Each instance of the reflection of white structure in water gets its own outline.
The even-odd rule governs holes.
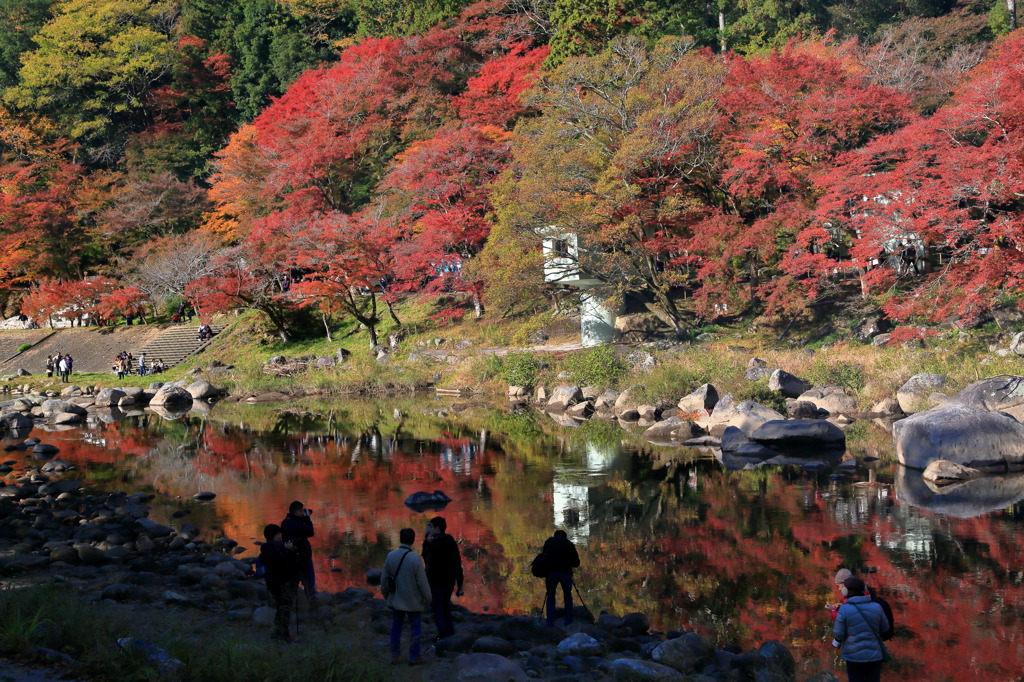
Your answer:
[[[832,516],[837,522],[865,531],[878,547],[888,551],[904,552],[913,561],[929,561],[936,555],[935,534],[938,528],[934,520],[926,517],[912,507],[891,504],[892,490],[887,486],[856,488],[851,496],[835,496],[830,502]],[[898,528],[897,532],[881,532],[884,520]]]
[[[581,466],[556,465],[553,470],[553,519],[555,528],[565,529],[572,542],[586,545],[590,535],[590,489],[600,482],[597,478],[610,470],[617,452],[616,446],[602,447],[588,442],[585,448]]]

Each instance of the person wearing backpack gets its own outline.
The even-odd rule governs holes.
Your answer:
[[[430,606],[432,601],[431,590],[422,558],[411,549],[415,539],[415,530],[406,527],[399,532],[400,547],[388,554],[384,564],[381,585],[382,593],[392,611],[392,622],[390,637],[392,664],[398,664],[401,660],[401,641],[404,622],[408,618],[410,625],[409,666],[426,663],[419,652],[422,633],[422,612]]]
[[[890,627],[881,605],[872,601],[863,581],[855,577],[849,577],[844,582],[847,595],[846,602],[837,609],[833,632],[834,637],[832,645],[837,648],[841,647],[841,656],[846,662],[849,682],[880,682],[881,666],[889,657],[881,638],[881,633]]]
[[[580,559],[575,545],[568,539],[566,531],[560,529],[555,531],[552,537],[545,541],[542,552],[546,559],[544,567],[547,573],[545,577],[546,591],[546,621],[548,626],[555,626],[556,589],[561,586],[564,598],[564,624],[568,627],[573,621],[573,601],[572,597],[573,577],[573,569],[580,566]]]

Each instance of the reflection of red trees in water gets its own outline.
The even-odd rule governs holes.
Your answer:
[[[845,554],[874,570],[866,579],[893,603],[900,632],[890,648],[897,657],[889,674],[906,680],[1015,679],[1024,663],[1024,585],[1014,577],[1024,568],[1024,553],[1016,527],[999,514],[964,520],[932,516],[881,498],[875,488],[822,490],[812,480],[789,482],[774,476],[758,489],[755,480],[714,470],[702,474],[701,484],[654,521],[597,525],[584,552],[593,575],[607,568],[608,590],[645,590],[658,596],[666,615],[681,608],[689,620],[651,615],[663,627],[708,628],[700,613],[704,606],[736,620],[743,645],[776,638],[795,648],[804,672],[833,668],[834,653],[828,645],[829,621],[823,602],[836,600],[831,581]],[[152,482],[163,495],[189,497],[201,486],[219,493],[210,510],[223,532],[252,549],[264,523],[279,521],[291,500],[300,499],[315,510],[317,563],[322,588],[337,590],[364,583],[364,570],[381,564],[384,554],[396,545],[398,528],[412,526],[419,535],[432,512],[419,514],[405,507],[402,501],[414,491],[442,489],[455,499],[443,513],[467,553],[467,607],[522,610],[531,605],[515,602],[500,577],[512,565],[525,566],[530,556],[509,556],[478,509],[522,504],[523,497],[501,487],[515,485],[516,475],[502,483],[491,473],[503,455],[474,449],[472,440],[448,433],[433,443],[408,440],[374,449],[367,438],[341,441],[299,434],[275,437],[208,425],[203,432],[193,429],[189,436],[200,445],[191,464],[197,478],[166,475]],[[85,442],[78,431],[52,434],[63,458],[109,465],[146,457],[160,441],[161,433],[107,424],[92,431],[107,444]],[[552,518],[550,489],[528,498],[535,518]],[[700,576],[713,586],[692,599],[679,588],[686,575]],[[622,556],[638,556],[641,569],[619,578]],[[474,489],[481,480],[493,494],[490,503],[478,498]],[[518,506],[501,513],[526,513]]]
[[[659,553],[674,557],[704,555],[699,571],[714,576],[727,593],[732,585],[745,599],[735,614],[753,642],[777,638],[797,648],[807,670],[830,668],[834,653],[828,644],[829,622],[823,603],[839,599],[832,587],[832,577],[843,561],[838,546],[858,538],[864,541],[851,553],[873,572],[864,578],[892,603],[900,633],[890,646],[897,659],[891,672],[906,680],[1017,679],[1023,660],[1021,623],[1024,587],[1004,572],[1023,563],[1024,551],[1014,543],[1014,529],[994,515],[967,520],[942,519],[937,533],[934,524],[905,508],[896,513],[884,513],[874,491],[857,493],[861,503],[875,508],[867,520],[867,529],[838,519],[840,507],[855,506],[856,498],[802,497],[800,485],[774,480],[760,495],[739,491],[725,473],[711,475],[701,491],[701,502],[710,505],[705,520],[692,522],[654,542]],[[975,568],[949,566],[949,557],[936,558],[936,550],[928,545],[943,537],[977,540]],[[997,565],[995,574],[983,564]],[[967,563],[970,548],[962,548]],[[913,552],[927,554],[914,560]]]

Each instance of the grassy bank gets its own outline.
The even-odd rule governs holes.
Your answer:
[[[231,680],[242,682],[262,682],[266,680],[305,682],[309,680],[374,682],[393,678],[374,656],[375,647],[354,621],[335,625],[332,633],[309,634],[310,639],[297,646],[270,645],[267,632],[256,632],[254,627],[226,621],[222,615],[134,605],[96,603],[58,586],[12,586],[0,586],[0,655],[30,663],[53,665],[54,660],[38,650],[41,646],[72,658],[76,662],[59,664],[74,676],[95,680],[160,680],[168,679],[143,657],[122,651],[116,640],[127,636],[151,642],[187,665],[184,680],[201,682]]]
[[[835,333],[806,345],[778,342],[775,332],[753,332],[745,325],[704,328],[704,342],[682,344],[663,350],[644,350],[655,357],[655,367],[639,368],[628,357],[633,347],[601,348],[569,352],[545,352],[529,349],[537,331],[557,329],[546,344],[571,344],[579,339],[571,324],[559,324],[549,313],[528,318],[439,321],[438,316],[451,301],[440,299],[412,299],[399,306],[400,329],[388,318],[377,331],[383,343],[392,331],[399,336],[399,350],[378,362],[366,331],[351,322],[333,326],[330,340],[322,328],[309,330],[309,336],[284,343],[262,326],[259,316],[251,313],[227,319],[229,326],[208,350],[166,373],[144,379],[135,377],[119,382],[112,374],[74,375],[73,383],[103,386],[184,379],[213,360],[234,366],[230,374],[216,375],[210,379],[239,395],[273,391],[341,395],[353,393],[399,394],[434,385],[473,387],[501,397],[509,384],[551,388],[561,383],[617,389],[638,385],[643,396],[653,402],[674,401],[707,381],[721,392],[779,407],[780,399],[762,382],[749,382],[742,376],[751,357],[761,357],[769,367],[778,367],[818,385],[843,385],[864,410],[891,394],[910,377],[923,371],[948,375],[950,392],[987,375],[1020,373],[1018,356],[998,357],[987,349],[994,342],[1005,346],[1009,336],[994,330],[938,333],[919,346],[878,348]],[[263,371],[270,357],[334,357],[343,347],[349,358],[341,364],[280,377]],[[59,382],[32,377],[14,380],[38,388],[58,388]]]

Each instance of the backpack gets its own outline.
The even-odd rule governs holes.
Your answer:
[[[880,639],[883,641],[889,641],[894,637],[895,631],[895,625],[893,613],[891,607],[887,601],[880,597],[872,595],[872,601],[878,604],[882,607],[884,613],[889,624],[889,629],[880,633]]]
[[[550,559],[546,553],[542,552],[534,558],[531,564],[531,572],[534,577],[547,577],[550,572]]]
[[[395,594],[397,589],[397,578],[405,559],[411,552],[411,550],[407,550],[406,554],[401,559],[395,571],[394,575],[389,576],[385,576],[382,582],[382,592],[389,595]]]

